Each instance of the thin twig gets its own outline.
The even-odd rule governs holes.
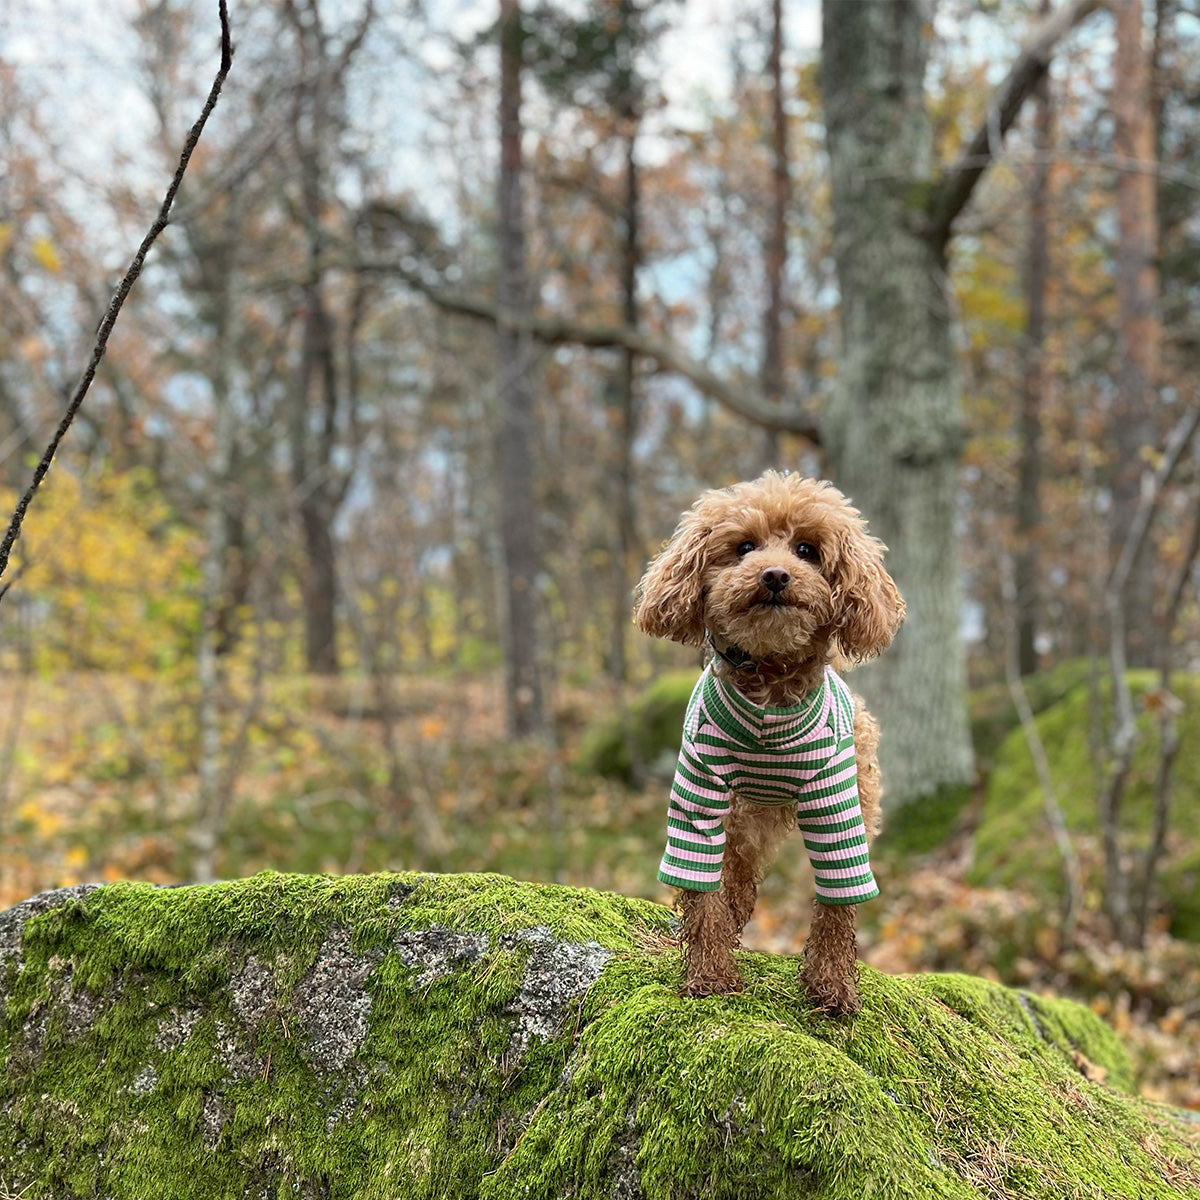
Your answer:
[[[12,549],[19,536],[28,506],[50,467],[57,451],[81,406],[105,352],[109,337],[131,288],[141,273],[147,253],[169,222],[171,207],[205,125],[216,104],[222,87],[231,65],[233,53],[226,0],[219,0],[219,14],[221,26],[221,63],[200,116],[192,127],[182,150],[177,168],[156,219],[144,238],[110,302],[96,335],[91,356],[54,435],[36,468],[31,483],[19,502],[0,546],[0,578],[7,568]],[[0,601],[10,586],[6,584],[0,591]]]
[[[1141,498],[1106,586],[1106,603],[1109,619],[1109,665],[1116,722],[1110,739],[1110,758],[1107,781],[1099,797],[1098,805],[1105,859],[1107,905],[1118,941],[1128,943],[1130,908],[1129,883],[1120,857],[1119,818],[1139,738],[1128,675],[1125,647],[1126,617],[1124,597],[1135,563],[1148,535],[1162,496],[1200,424],[1200,403],[1196,403],[1179,421],[1169,437],[1156,471],[1144,480]]]
[[[1043,807],[1061,859],[1064,887],[1063,906],[1061,916],[1061,941],[1064,946],[1072,945],[1083,903],[1080,862],[1056,790],[1047,752],[1020,674],[1017,626],[1017,593],[1012,556],[1001,555],[1001,581],[1004,606],[1006,682],[1033,762],[1043,797]]]
[[[1160,751],[1151,839],[1143,857],[1136,929],[1136,944],[1143,947],[1147,935],[1155,893],[1155,881],[1159,864],[1165,852],[1173,795],[1173,771],[1180,748],[1178,717],[1183,708],[1182,701],[1171,693],[1172,641],[1186,585],[1200,552],[1200,513],[1194,519],[1188,543],[1160,614],[1159,681],[1156,710],[1160,727]]]

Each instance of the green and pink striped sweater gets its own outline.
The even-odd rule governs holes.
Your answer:
[[[859,802],[853,734],[854,699],[843,680],[828,667],[822,684],[797,707],[762,707],[752,704],[732,684],[715,676],[709,667],[701,675],[690,699],[669,810],[667,846],[657,876],[664,884],[707,892],[719,888],[725,841],[724,822],[732,790],[753,803],[772,806],[797,803],[797,820],[814,871],[817,899],[829,905],[855,904],[879,895],[869,862],[866,834]]]

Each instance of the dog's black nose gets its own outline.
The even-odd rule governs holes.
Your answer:
[[[787,587],[790,581],[790,574],[786,569],[779,567],[770,567],[763,570],[760,577],[763,584],[773,593],[778,593]]]

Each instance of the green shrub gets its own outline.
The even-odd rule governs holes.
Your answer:
[[[574,765],[583,773],[596,774],[633,784],[648,774],[670,774],[680,747],[682,726],[689,699],[697,678],[696,671],[678,671],[661,676],[634,701],[618,712],[604,715],[591,724],[582,737]]]

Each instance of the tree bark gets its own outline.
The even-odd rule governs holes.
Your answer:
[[[842,337],[837,382],[823,425],[835,479],[861,509],[874,532],[890,546],[889,567],[907,601],[909,619],[885,657],[854,677],[886,731],[881,753],[892,805],[972,782],[975,766],[967,720],[965,655],[959,632],[962,599],[955,532],[958,478],[963,436],[952,345],[945,241],[929,233],[926,206],[932,147],[924,94],[929,12],[919,0],[825,0],[822,76],[831,176]]]
[[[373,0],[366,1],[360,16],[338,46],[324,22],[320,0],[283,0],[281,11],[294,36],[299,72],[294,84],[290,131],[299,183],[299,211],[305,238],[305,275],[301,292],[301,356],[295,401],[289,426],[293,491],[301,527],[304,556],[302,585],[307,669],[316,674],[332,675],[339,670],[336,613],[337,591],[337,550],[333,526],[348,490],[350,469],[337,463],[341,428],[357,429],[353,384],[340,374],[335,344],[336,324],[330,301],[327,210],[336,200],[329,157],[335,151],[344,122],[345,76],[351,61],[361,47],[374,17]]]
[[[1046,380],[1045,361],[1046,309],[1049,261],[1048,234],[1048,209],[1050,198],[1050,161],[1053,117],[1048,76],[1044,75],[1035,90],[1034,163],[1030,192],[1029,225],[1025,281],[1027,312],[1023,354],[1022,400],[1018,428],[1019,450],[1016,504],[1016,549],[1014,565],[1018,671],[1021,677],[1035,672],[1038,661],[1036,642],[1039,601],[1042,453],[1042,417]],[[1042,15],[1048,11],[1048,0],[1042,0]]]
[[[1112,555],[1115,560],[1128,533],[1140,499],[1147,453],[1156,447],[1154,404],[1159,372],[1161,329],[1158,313],[1158,243],[1155,136],[1148,56],[1144,45],[1143,0],[1114,0],[1116,43],[1112,99],[1115,152],[1119,166],[1117,196],[1119,238],[1117,256],[1118,352],[1117,397],[1113,410],[1112,441],[1116,455],[1112,483]],[[1136,563],[1124,601],[1127,620],[1127,655],[1132,665],[1145,666],[1153,661],[1153,613],[1150,588],[1145,586],[1141,563]]]
[[[962,598],[957,557],[956,504],[963,433],[954,360],[947,260],[954,223],[1048,65],[1058,41],[1098,6],[1098,0],[1068,0],[1036,26],[991,99],[985,119],[954,164],[938,179],[933,178],[931,125],[923,91],[932,14],[927,0],[824,0],[822,79],[831,175],[842,337],[836,387],[821,428],[836,479],[862,509],[874,531],[892,548],[888,564],[907,601],[909,619],[887,655],[855,678],[886,730],[881,752],[892,806],[972,782],[974,771],[966,708],[965,653],[960,634]]]
[[[522,28],[519,0],[500,0],[500,99],[499,110],[500,166],[498,193],[500,273],[498,288],[497,333],[501,419],[499,442],[500,515],[504,568],[506,691],[508,729],[514,738],[540,734],[545,727],[537,631],[537,581],[540,568],[534,495],[534,425],[522,198],[521,97]]]
[[[764,316],[761,383],[764,399],[782,408],[784,390],[783,315],[783,290],[787,259],[787,219],[791,201],[791,185],[782,59],[784,42],[782,0],[771,0],[771,38],[768,56],[768,72],[771,88],[771,145],[772,179],[770,206],[770,221],[764,256],[767,288],[767,304]],[[777,430],[765,430],[763,438],[764,467],[778,466],[779,442]]]
[[[626,647],[632,606],[631,563],[636,547],[633,446],[637,428],[636,353],[631,347],[622,347],[616,380],[617,402],[617,467],[614,480],[616,525],[611,578],[613,610],[610,644],[609,674],[616,683],[623,683],[627,675]],[[639,174],[636,159],[636,148],[638,115],[635,102],[630,98],[621,116],[625,131],[625,172],[624,229],[621,250],[622,319],[626,327],[636,329],[638,325],[637,279],[640,262],[639,226],[640,218]]]

